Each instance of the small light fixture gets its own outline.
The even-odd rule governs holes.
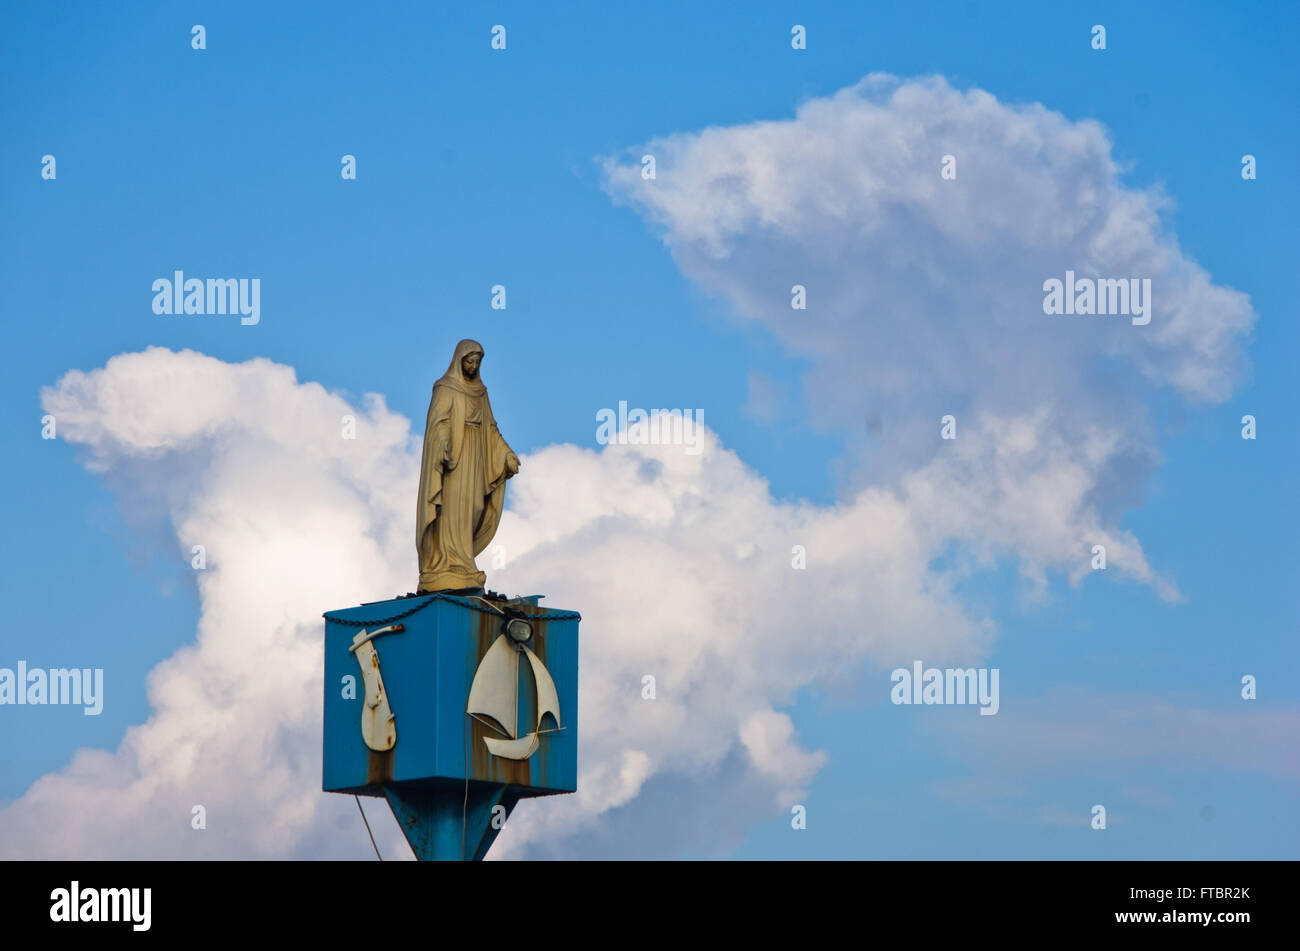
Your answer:
[[[514,642],[522,644],[530,639],[532,635],[532,627],[529,622],[521,618],[512,618],[505,623],[505,630],[507,634]]]

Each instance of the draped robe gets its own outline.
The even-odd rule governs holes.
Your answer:
[[[486,575],[478,570],[474,560],[489,544],[497,529],[503,509],[506,480],[514,474],[513,454],[498,430],[484,384],[478,379],[466,379],[461,365],[464,357],[475,352],[482,354],[482,347],[472,340],[460,341],[447,373],[434,386],[424,434],[418,504],[416,540],[420,571],[418,592],[483,587]]]

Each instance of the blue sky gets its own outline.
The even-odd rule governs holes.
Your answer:
[[[779,120],[876,72],[924,77],[1103,125],[1127,190],[1162,189],[1164,233],[1219,286],[1245,293],[1257,319],[1240,346],[1251,367],[1222,399],[1187,399],[1164,386],[1141,392],[1157,459],[1108,510],[1183,601],[1113,572],[1072,585],[1055,565],[1034,592],[1013,544],[952,581],[961,602],[997,624],[983,663],[1002,669],[1002,722],[1098,717],[1107,708],[1158,703],[1224,718],[1296,715],[1297,447],[1287,414],[1295,402],[1294,241],[1297,65],[1288,44],[1300,14],[1290,5],[1171,4],[815,4],[496,5],[458,9],[405,5],[9,5],[0,19],[0,261],[0,299],[12,357],[0,388],[11,411],[3,431],[6,606],[0,665],[104,667],[107,705],[97,718],[73,708],[0,707],[0,803],[10,804],[85,747],[115,750],[127,728],[149,717],[145,675],[194,638],[201,609],[193,571],[166,510],[140,503],[127,468],[90,473],[84,447],[40,439],[41,388],[151,346],[195,350],[231,364],[262,356],[354,402],[371,391],[417,424],[456,340],[469,335],[485,343],[484,373],[503,432],[521,455],[566,442],[596,450],[594,412],[610,405],[700,407],[717,438],[768,484],[775,502],[835,508],[860,488],[897,477],[851,409],[806,394],[832,370],[665,247],[666,224],[611,185],[603,164],[660,137]],[[737,820],[708,841],[663,833],[667,855],[749,858],[1295,858],[1298,761],[1292,732],[1288,765],[1254,768],[1199,755],[1195,744],[1088,758],[1066,745],[1044,765],[1009,764],[961,746],[971,709],[894,707],[882,654],[841,682],[817,681],[771,702],[790,716],[802,747],[828,756],[802,790],[809,828],[792,831],[788,812],[728,781],[725,758],[690,778],[672,767],[553,854],[609,854],[611,829],[691,826],[663,802],[681,796],[735,798]],[[261,324],[154,316],[150,283],[172,273],[262,278]],[[751,373],[790,394],[790,410],[773,419],[752,412]],[[1113,802],[1105,834],[1088,828],[1088,809]],[[1241,675],[1259,677],[1259,700],[1239,698]],[[807,25],[808,50],[790,50],[793,23]],[[357,156],[357,181],[340,180],[341,155]],[[1238,438],[1244,413],[1257,416],[1259,439]],[[507,51],[489,49],[494,23],[507,25]],[[1258,180],[1240,178],[1242,154],[1258,157]],[[507,310],[489,308],[491,285],[507,286]],[[207,50],[189,48],[193,23],[206,25]],[[1106,25],[1107,50],[1090,49],[1089,29]],[[57,156],[57,180],[40,179],[43,154]],[[845,639],[872,618],[844,617]],[[917,405],[927,420],[949,410]]]

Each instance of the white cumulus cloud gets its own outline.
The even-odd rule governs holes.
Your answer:
[[[1136,539],[1115,527],[1125,509],[1141,499],[1147,476],[1159,462],[1158,437],[1146,407],[1159,390],[1192,404],[1222,401],[1248,370],[1245,349],[1255,317],[1245,294],[1214,284],[1161,221],[1170,203],[1159,188],[1126,187],[1105,127],[1094,121],[1073,121],[1040,105],[1010,105],[981,90],[959,91],[938,76],[907,81],[875,73],[833,95],[804,102],[793,118],[671,134],[602,160],[608,192],[653,222],[682,272],[813,366],[804,378],[804,398],[812,425],[845,435],[855,485],[908,484],[946,510],[941,529],[989,548],[1013,551],[1036,581],[1054,567],[1076,578],[1093,543],[1107,544],[1110,567],[1156,585],[1163,596],[1178,597],[1174,582],[1156,577]],[[1148,326],[1113,317],[1045,316],[1043,283],[1070,270],[1080,277],[1151,279],[1153,306]],[[941,418],[950,414],[957,422],[956,442],[939,440]],[[648,181],[639,174],[642,154],[655,155],[658,175]],[[806,310],[791,308],[794,285],[806,287]],[[944,156],[955,159],[956,179],[940,177]]]
[[[99,371],[69,373],[42,397],[66,439],[85,448],[85,463],[112,483],[128,507],[164,509],[181,548],[204,544],[209,568],[198,574],[201,614],[194,642],[158,664],[149,677],[150,718],[129,731],[116,752],[81,751],[66,770],[42,778],[0,815],[0,847],[11,856],[363,856],[367,847],[351,802],[320,792],[321,612],[410,589],[415,567],[409,530],[419,448],[408,424],[373,395],[362,410],[266,359],[232,365],[195,352],[153,349],[115,357]],[[507,566],[489,573],[495,589],[547,593],[550,604],[582,610],[579,793],[521,807],[499,842],[499,855],[515,855],[579,832],[609,809],[634,803],[652,777],[708,775],[770,809],[810,781],[825,756],[800,749],[791,720],[776,709],[803,686],[844,676],[866,660],[887,664],[916,650],[973,660],[987,646],[987,625],[967,617],[928,566],[929,550],[901,499],[867,491],[851,504],[824,508],[773,501],[765,482],[705,430],[702,453],[671,445],[611,445],[596,451],[561,444],[532,453],[508,491],[511,506],[496,537]],[[370,809],[391,853],[402,851],[381,805]],[[187,825],[192,804],[205,805],[210,830],[197,835]],[[791,567],[795,544],[808,550],[809,570]],[[356,440],[342,439],[340,419],[356,416]],[[844,615],[872,618],[865,628],[845,631]],[[656,677],[656,699],[641,698],[644,675]]]

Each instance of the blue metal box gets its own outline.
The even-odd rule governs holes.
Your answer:
[[[506,601],[461,594],[439,593],[370,603],[325,614],[323,790],[383,797],[395,789],[445,789],[451,784],[491,784],[517,798],[574,792],[577,778],[577,681],[579,613],[539,607],[540,595]],[[504,633],[508,616],[524,618],[531,626],[531,662],[514,662],[519,673],[516,736],[537,729],[535,750],[525,759],[510,759],[491,753],[486,737],[501,745],[502,730],[466,711],[471,686],[485,656]],[[400,624],[403,629],[372,640],[396,738],[391,749],[379,752],[368,747],[361,728],[366,695],[358,654],[350,650],[358,633]],[[558,717],[547,716],[543,730],[537,710],[542,695],[558,698]],[[509,646],[526,661],[529,653],[507,639],[495,652],[503,655]],[[548,674],[554,690],[543,684]]]

